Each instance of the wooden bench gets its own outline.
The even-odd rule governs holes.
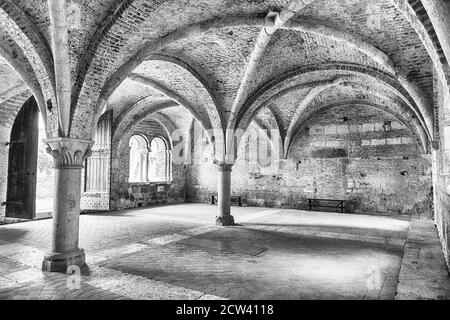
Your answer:
[[[230,199],[231,204],[237,204],[238,206],[242,206],[242,196],[231,196]],[[217,204],[218,200],[218,197],[214,195],[211,195],[211,204]]]
[[[344,213],[345,204],[345,200],[325,199],[308,199],[309,207],[309,211],[311,211],[313,207],[320,207],[335,208],[335,209],[339,208],[342,214],[343,213]],[[333,203],[329,205],[323,204],[321,204],[321,202],[331,203]]]

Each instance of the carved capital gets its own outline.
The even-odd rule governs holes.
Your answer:
[[[44,140],[44,141],[48,146],[46,150],[53,157],[55,168],[82,168],[85,159],[89,157],[92,153],[91,149],[94,142],[91,140],[85,140],[69,138],[60,137]]]
[[[235,156],[230,154],[222,155],[214,154],[214,164],[218,165],[219,166],[226,165],[230,166],[230,168],[234,165],[235,161]]]
[[[219,163],[221,164],[217,164],[217,169],[219,172],[223,172],[230,171],[231,173],[233,165],[231,164],[223,163]]]

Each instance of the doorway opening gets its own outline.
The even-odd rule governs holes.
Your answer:
[[[35,98],[31,97],[24,104],[17,115],[12,126],[9,143],[8,162],[7,191],[5,217],[9,218],[28,219],[35,219],[51,217],[53,208],[54,176],[53,162],[52,158],[46,151],[46,147],[42,140],[46,138],[44,122],[41,116]]]
[[[47,146],[43,141],[46,137],[44,121],[40,113],[39,119],[38,150],[37,172],[36,187],[36,218],[48,218],[52,217],[53,209],[54,187],[54,175],[55,173],[53,160],[51,155],[46,150]]]

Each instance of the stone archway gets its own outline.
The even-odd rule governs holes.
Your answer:
[[[39,114],[39,109],[35,99],[32,96],[23,106],[19,112],[14,122],[12,129],[9,144],[8,175],[7,192],[6,209],[5,216],[11,218],[34,219],[36,215],[36,184],[38,152]]]

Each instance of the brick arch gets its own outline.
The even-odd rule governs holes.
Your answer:
[[[123,136],[121,137],[120,142],[120,143],[117,150],[118,156],[123,152],[123,148],[129,147],[128,146],[128,144],[131,138],[135,136],[139,136],[142,137],[145,142],[145,147],[150,148],[151,143],[154,138],[160,138],[164,143],[167,149],[167,150],[171,150],[170,147],[171,143],[170,136],[166,136],[165,134],[161,134],[151,135],[135,127],[139,124],[136,124],[132,129]],[[152,116],[151,120],[153,120],[162,126],[160,122],[156,121]]]
[[[170,100],[155,102],[151,96],[147,96],[135,102],[121,113],[115,121],[113,125],[112,139],[114,145],[118,144],[120,146],[122,142],[122,137],[127,136],[132,131],[135,126],[147,118],[151,116],[163,126],[167,130],[167,134],[171,135],[176,128],[176,124],[167,116],[158,112],[171,107],[181,106],[177,102]],[[202,126],[200,122],[193,117],[193,121],[196,121],[207,134],[210,142],[212,138],[207,129]],[[145,112],[140,111],[144,108],[146,108]],[[170,145],[172,148],[172,143],[170,140]],[[187,112],[191,111],[186,108]]]
[[[197,35],[202,34],[212,29],[217,29],[235,26],[262,26],[264,23],[264,16],[253,16],[238,16],[218,17],[183,27],[163,37],[147,43],[135,52],[133,56],[114,71],[113,75],[107,78],[103,76],[103,82],[98,82],[98,70],[91,70],[92,75],[87,71],[77,102],[79,104],[79,99],[84,100],[93,105],[92,124],[91,129],[99,118],[99,114],[110,96],[127,77],[130,73],[144,61],[153,55],[157,54],[165,47],[177,41]],[[89,77],[95,79],[94,83],[99,83],[104,87],[98,87],[94,89],[86,84]],[[77,110],[72,110],[72,114],[75,116]],[[90,113],[91,111],[84,110],[83,114]],[[222,127],[219,134],[224,130]],[[92,58],[91,65],[95,57]],[[71,107],[75,108],[74,103]],[[225,148],[225,144],[223,144],[223,149]],[[81,132],[76,135],[83,134]]]
[[[186,108],[193,116],[202,126],[204,128],[210,128],[210,124],[209,119],[204,119],[201,115],[199,111],[196,107],[180,94],[164,84],[154,80],[143,77],[143,76],[132,74],[128,78],[139,83],[150,86],[163,94],[180,105]]]
[[[140,148],[149,148],[149,139],[142,133],[132,133],[134,134],[130,137],[134,137],[136,136],[140,138],[136,140],[138,143]]]
[[[92,62],[101,45],[104,38],[111,30],[115,24],[119,21],[123,13],[132,5],[135,0],[115,0],[109,10],[109,13],[99,27],[95,32],[89,42],[89,44],[83,55],[76,66],[76,76],[73,87],[71,101],[72,106],[78,105],[78,99],[85,80]]]
[[[127,76],[130,72],[150,55],[157,53],[163,48],[171,43],[203,33],[213,28],[220,28],[232,26],[262,26],[264,23],[264,16],[253,15],[241,17],[233,16],[214,18],[182,27],[158,39],[146,43],[135,51],[128,61],[117,67],[116,71],[110,69],[104,72],[105,74],[99,75],[98,70],[94,70],[95,61],[97,53],[91,54],[92,58],[84,64],[87,68],[82,69],[89,69],[86,73],[86,77],[79,83],[83,83],[80,92],[81,100],[94,105],[94,124],[99,112],[109,96],[115,89]],[[388,60],[388,57],[374,47],[367,43],[355,47],[362,52],[376,53],[370,57],[379,62],[385,62],[392,71],[393,67]],[[86,83],[91,83],[91,81],[84,81],[84,79],[91,79],[98,83],[98,87],[88,89]],[[134,7],[124,3],[121,13],[126,13],[128,8]],[[108,31],[114,28],[114,24],[109,23],[105,31],[107,37]],[[340,38],[350,43],[352,39],[344,36]],[[289,25],[285,27],[294,29],[300,27],[294,23],[291,28]],[[408,91],[415,90],[415,86],[408,86]],[[118,23],[122,17],[118,14],[116,23]],[[423,104],[424,101],[416,101],[415,104]],[[87,97],[87,92],[93,99]],[[101,43],[96,47],[101,48]],[[417,97],[417,92],[412,95]],[[407,80],[404,76],[402,79]],[[425,111],[427,109],[422,107]]]
[[[161,135],[168,147],[168,151],[173,149],[172,134],[176,129],[176,125],[169,119],[158,111],[153,112],[155,113],[151,113],[127,127],[120,136],[113,136],[113,143],[118,143],[118,149],[119,153],[123,146],[122,144],[124,140],[128,140],[123,138],[128,136],[133,133],[135,127],[145,120],[151,117],[150,119],[160,124],[165,131],[167,138],[163,135]],[[161,110],[165,109],[167,107],[163,107]]]
[[[0,101],[0,116],[4,121],[2,124],[4,129],[5,127],[7,132],[11,128],[19,112],[25,103],[27,101],[33,96],[30,90],[24,90],[7,98],[7,99]],[[0,137],[0,138],[9,139],[9,133],[8,135]]]
[[[417,34],[431,59],[441,80],[447,88],[450,86],[450,69],[448,59],[445,55],[445,53],[436,33],[436,29],[442,27],[434,25],[430,20],[428,13],[421,0],[417,1],[403,0],[391,0],[398,9],[403,15]],[[440,23],[444,23],[441,20]]]
[[[119,115],[115,121],[113,125],[112,137],[113,145],[118,145],[120,146],[122,142],[122,138],[131,132],[135,126],[144,120],[151,115],[167,108],[177,106],[179,104],[171,100],[166,100],[162,102],[155,103],[150,95],[150,97],[145,97],[141,99],[133,104]],[[151,106],[144,112],[138,112],[145,106]]]
[[[75,118],[78,112],[86,114],[90,114],[92,124],[91,128],[93,127],[99,114],[109,97],[115,90],[128,76],[131,72],[150,56],[157,53],[166,46],[177,41],[201,34],[211,29],[228,27],[233,26],[245,26],[250,25],[261,26],[264,22],[264,16],[257,17],[253,16],[247,17],[242,17],[231,16],[223,18],[215,18],[190,25],[184,27],[176,30],[161,38],[146,43],[134,53],[134,55],[115,70],[106,70],[100,74],[95,67],[95,59],[102,60],[102,57],[94,55],[92,60],[89,64],[88,70],[84,79],[82,85],[78,99],[76,100],[77,104],[87,104],[90,110],[71,110]],[[90,134],[90,132],[78,132],[74,134],[81,136]],[[87,83],[96,83],[95,87]],[[107,72],[114,72],[109,77]],[[75,109],[75,104],[71,106]],[[86,116],[81,116],[81,118],[86,118]]]
[[[144,82],[148,82],[148,84],[165,95],[170,99],[172,103],[168,102],[166,103],[170,106],[176,106],[180,105],[186,109],[200,125],[207,134],[210,141],[214,141],[213,145],[216,146],[215,137],[219,137],[220,142],[220,135],[216,134],[216,130],[212,132],[207,129],[210,129],[210,123],[206,122],[199,114],[196,107],[190,103],[185,99],[177,93],[163,85],[153,80],[145,79]],[[127,118],[131,114],[137,111],[142,108],[145,104],[151,103],[152,96],[148,96],[142,98],[134,103],[123,112],[119,116],[114,127],[117,127],[121,125],[123,119]],[[139,120],[143,116],[147,116],[151,114],[151,110],[150,113],[146,112],[139,117]],[[165,106],[165,103],[162,103],[161,106]],[[168,107],[166,105],[163,109]]]
[[[46,108],[45,99],[41,87],[37,78],[33,71],[31,66],[27,59],[23,55],[17,56],[13,58],[13,52],[18,52],[14,50],[14,46],[10,46],[6,47],[6,42],[5,44],[1,43],[0,46],[0,55],[8,64],[21,79],[29,89],[36,100],[38,104],[39,109],[43,111],[44,116],[46,112]]]
[[[209,84],[206,80],[206,76],[200,73],[196,68],[179,57],[171,56],[163,54],[155,54],[150,56],[147,60],[159,60],[169,62],[175,64],[188,71],[196,80],[200,82],[208,93],[213,103],[212,109],[207,111],[214,114],[215,114],[218,119],[220,119],[219,123],[212,124],[217,126],[220,124],[223,129],[225,126],[225,122],[223,114],[223,111],[219,108],[219,104],[217,98],[214,93]]]
[[[433,0],[432,1],[426,0],[410,1],[412,0],[392,0],[395,5],[409,23],[419,37],[421,41],[432,61],[438,76],[444,87],[447,94],[450,93],[450,67],[449,62],[450,56],[450,48],[447,31],[449,27],[450,23],[448,19],[445,15],[446,7],[449,8],[444,2]],[[436,116],[434,122],[435,140],[440,141],[439,124],[439,120]]]
[[[157,55],[160,50],[172,43],[207,32],[211,29],[217,28],[217,29],[234,26],[264,26],[264,18],[252,16],[232,17],[218,18],[208,20],[179,29],[162,38],[156,40],[140,48],[134,56],[120,67],[106,82],[99,96],[98,104],[95,110],[102,110],[103,105],[107,99],[126,77],[128,74],[150,55]],[[305,23],[293,22],[285,25],[280,29],[291,30],[297,30],[316,33],[339,41],[343,41],[349,44],[353,48],[365,54],[372,59],[383,66],[392,73],[397,73],[394,64],[386,54],[374,46],[369,43],[365,42],[359,37],[341,32],[334,32],[333,37],[327,33],[332,29],[319,25],[306,25]]]
[[[278,150],[275,150],[277,146],[274,142],[273,137],[267,135],[267,138],[270,142],[272,150],[277,151],[275,152],[279,153],[279,157],[282,158],[284,151],[283,141],[281,127],[280,123],[281,123],[276,113],[271,106],[267,106],[265,109],[267,110],[267,114],[271,117],[275,125],[275,128],[270,128],[276,130],[281,142],[279,146]],[[262,128],[264,130],[268,130],[269,128],[263,124],[260,120],[258,116],[260,116],[264,109],[260,109],[258,114],[257,115],[254,120],[258,127]]]
[[[431,104],[429,100],[421,91],[415,83],[407,78],[405,71],[397,67],[390,56],[374,45],[366,40],[359,34],[341,30],[335,27],[328,26],[321,21],[307,20],[292,20],[279,27],[279,29],[303,32],[311,35],[315,35],[325,39],[329,39],[342,44],[354,51],[358,51],[366,56],[377,64],[380,69],[396,78],[413,99],[422,113],[428,121],[428,126],[432,125],[432,119]],[[238,115],[231,119],[229,126],[235,129]]]
[[[45,120],[48,135],[57,134],[58,126],[58,116],[56,111],[47,116],[46,107],[50,103],[57,112],[57,105],[55,91],[56,87],[55,82],[53,58],[51,48],[45,36],[40,32],[38,27],[31,22],[26,13],[11,1],[0,1],[0,18],[2,21],[0,28],[3,38],[0,53],[8,62],[11,66],[19,75],[31,90],[37,101],[41,112]]]
[[[150,140],[150,144],[151,146],[151,142],[155,139],[159,139],[163,142],[165,151],[166,150],[171,150],[170,147],[170,143],[167,141],[170,141],[170,139],[165,137],[164,135],[158,134],[154,136],[153,137],[151,141]],[[160,122],[156,121],[157,122],[159,123]]]
[[[376,82],[385,87],[390,88],[400,96],[414,112],[423,125],[430,140],[432,140],[432,134],[430,131],[430,125],[429,121],[426,122],[421,111],[413,98],[403,86],[399,82],[396,78],[389,74],[374,68],[354,64],[344,63],[323,63],[325,64],[304,66],[293,70],[287,73],[282,77],[271,80],[257,90],[245,103],[238,118],[240,122],[237,122],[236,128],[244,128],[248,125],[249,121],[258,109],[267,104],[278,94],[284,90],[288,90],[297,86],[296,82],[302,83],[301,85],[307,85],[300,81],[309,75],[307,74],[317,73],[322,71],[331,72],[338,72],[367,78]],[[338,74],[336,77],[343,76]]]
[[[300,103],[289,126],[284,143],[285,150],[287,150],[294,136],[302,114],[308,110],[309,105],[313,105],[314,101],[322,95],[325,94],[334,87],[338,86],[353,85],[358,85],[359,87],[363,87],[363,93],[368,93],[375,99],[387,101],[390,101],[389,105],[392,106],[392,111],[397,105],[408,113],[408,108],[405,103],[401,101],[397,102],[380,90],[378,92],[371,90],[371,86],[363,79],[355,77],[345,77],[335,79],[332,83],[314,87]],[[423,145],[428,146],[426,134],[420,137]],[[418,131],[426,133],[425,129],[419,122],[418,125],[422,130],[418,129]],[[413,114],[411,117],[417,119]],[[357,92],[361,89],[358,89],[354,92]]]
[[[170,118],[163,114],[159,112],[153,113],[151,119],[157,122],[163,127],[166,132],[168,139],[164,139],[166,143],[168,150],[172,150],[173,148],[173,143],[172,138],[171,138],[173,133],[177,128],[175,124]]]
[[[175,88],[181,83],[176,83],[173,87],[170,83],[163,84],[158,80],[153,79],[153,77],[147,77],[139,75],[133,73],[128,76],[129,79],[140,82],[142,84],[150,86],[166,95],[188,109],[193,114],[195,119],[201,124],[204,130],[212,129],[211,138],[214,136],[214,147],[217,151],[217,146],[221,146],[224,140],[223,131],[224,119],[222,111],[219,107],[215,96],[204,77],[192,66],[183,61],[177,57],[159,54],[155,54],[148,57],[147,61],[161,61],[170,65],[173,65],[185,72],[190,78],[183,81],[188,87],[192,87],[198,97],[200,94],[206,98],[199,100],[203,103],[197,103],[188,97],[189,92],[183,92]],[[207,116],[202,116],[204,114]]]
[[[387,107],[375,102],[366,100],[358,99],[348,100],[326,105],[323,105],[309,113],[304,115],[304,119],[300,122],[296,130],[290,143],[285,150],[285,158],[288,158],[290,150],[298,135],[301,131],[306,125],[317,113],[332,109],[337,107],[346,106],[357,106],[370,107],[385,111],[394,117],[400,122],[406,126],[414,137],[421,150],[424,154],[428,152],[428,145],[424,144],[422,136],[424,135],[419,132],[424,130],[423,128],[408,121],[400,114]]]
[[[252,120],[245,129],[241,128],[242,132],[235,131],[236,142],[236,146],[234,146],[234,160],[238,160],[238,152],[241,145],[242,140],[250,125],[253,121],[257,127],[264,131],[268,129],[260,120],[257,116],[264,110],[261,108]],[[284,142],[283,134],[281,128],[281,121],[277,114],[270,105],[265,107],[265,108],[273,119],[276,125],[276,129],[281,141],[278,152],[281,158],[284,153],[283,140]],[[270,143],[273,150],[276,148],[272,138],[267,135],[267,130],[265,137]]]

